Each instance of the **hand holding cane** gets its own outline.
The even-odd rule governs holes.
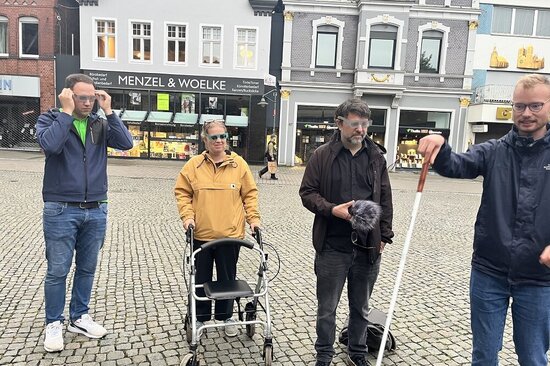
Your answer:
[[[430,164],[432,154],[428,153],[424,158],[421,172],[417,187],[417,191],[411,217],[411,220],[405,241],[397,274],[386,321],[377,359],[376,366],[381,366],[382,361],[394,310],[397,302],[398,293],[402,278],[408,252],[417,214],[419,208],[421,196],[424,186]]]

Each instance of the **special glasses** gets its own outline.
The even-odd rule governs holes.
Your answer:
[[[550,98],[543,102],[536,102],[527,104],[525,103],[512,103],[512,107],[514,111],[519,112],[523,112],[528,108],[529,108],[531,112],[537,112],[541,111],[544,105],[545,104],[550,101]]]
[[[371,122],[371,120],[367,119],[351,120],[341,116],[336,117],[343,122],[348,126],[352,128],[356,128],[361,127],[364,129],[368,128]]]
[[[214,135],[208,134],[207,136],[210,140],[215,141],[219,139],[222,140],[224,140],[228,138],[228,134],[226,133],[221,133],[223,134],[218,134]]]
[[[84,103],[88,101],[88,102],[92,103],[96,100],[96,96],[91,96],[79,95],[73,94],[76,100],[77,100],[80,102]]]

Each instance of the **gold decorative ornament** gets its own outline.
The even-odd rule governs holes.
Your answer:
[[[287,89],[283,89],[280,91],[281,97],[281,99],[285,100],[289,100],[288,99],[291,93],[291,91]]]
[[[285,21],[292,21],[294,17],[294,13],[290,11],[285,11],[284,13],[284,17]]]
[[[493,68],[506,68],[509,66],[509,62],[504,57],[499,55],[496,49],[496,47],[495,46],[491,54],[490,63],[490,67]]]
[[[460,106],[464,108],[468,107],[470,104],[470,98],[466,97],[462,97],[458,99],[460,100]]]
[[[386,75],[382,77],[378,77],[373,73],[371,73],[371,78],[375,81],[380,83],[385,82],[389,80],[391,76],[390,74],[386,74]]]
[[[527,47],[521,47],[518,51],[517,68],[524,69],[529,69],[538,70],[544,68],[544,58],[540,58],[534,54],[534,50],[532,45],[528,45]]]
[[[469,21],[468,25],[470,30],[474,30],[478,28],[479,24],[479,22],[475,20],[473,21]]]
[[[497,107],[496,114],[496,119],[499,120],[508,120],[511,118],[512,114],[512,108],[510,107]]]

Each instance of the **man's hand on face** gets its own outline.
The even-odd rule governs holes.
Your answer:
[[[58,96],[63,112],[71,116],[72,116],[73,112],[75,108],[74,94],[72,90],[69,88],[64,88],[60,94]]]
[[[95,92],[99,107],[105,112],[105,115],[109,115],[112,114],[111,103],[111,98],[109,94],[102,90],[96,90],[96,92]]]

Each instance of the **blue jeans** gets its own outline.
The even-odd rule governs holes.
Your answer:
[[[107,203],[102,203],[99,208],[91,209],[82,209],[59,202],[45,202],[43,212],[43,228],[46,248],[47,270],[44,284],[45,300],[46,324],[56,321],[63,321],[66,291],[66,279],[71,267],[74,253],[75,253],[75,270],[69,312],[71,320],[77,319],[82,315],[88,313],[91,293],[99,252],[104,242],[107,218]]]
[[[370,264],[366,251],[354,249],[353,253],[338,252],[329,248],[316,253],[314,267],[317,278],[317,299],[318,303],[316,328],[317,338],[315,345],[318,361],[331,361],[335,353],[334,346],[336,327],[336,310],[347,278],[347,282],[349,308],[348,343],[348,354],[352,356],[357,354],[366,355],[368,302],[378,275],[380,266],[380,256],[374,264]]]
[[[523,285],[509,285],[507,278],[487,274],[472,268],[470,284],[471,325],[473,338],[472,365],[494,366],[498,365],[498,352],[502,349],[504,327],[508,308],[512,298],[512,304],[513,338],[519,364],[523,366],[548,366],[547,352],[550,348],[550,287]]]

